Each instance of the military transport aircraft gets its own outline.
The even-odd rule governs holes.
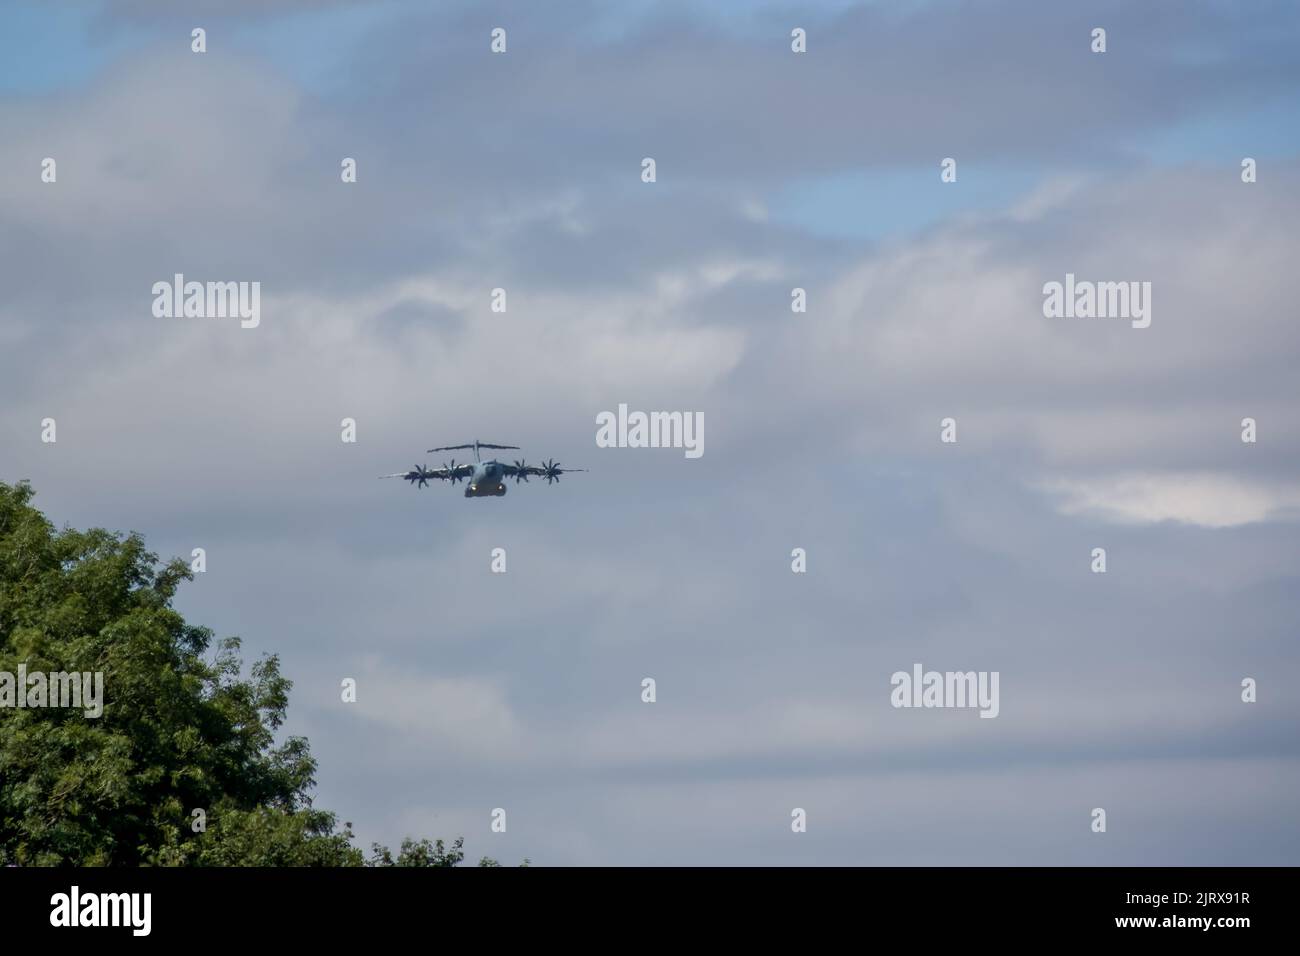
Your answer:
[[[543,461],[540,466],[531,466],[520,460],[508,463],[495,460],[481,461],[479,449],[507,449],[518,450],[519,446],[500,445],[480,442],[429,449],[428,453],[469,449],[474,449],[475,463],[456,464],[454,458],[441,468],[433,469],[418,465],[408,472],[386,475],[380,478],[401,478],[418,487],[425,487],[431,479],[448,480],[454,484],[461,480],[469,480],[464,497],[504,496],[507,490],[505,478],[513,477],[516,482],[527,481],[530,475],[545,478],[549,484],[559,480],[562,474],[573,472],[585,472],[587,469],[564,469],[555,460]]]

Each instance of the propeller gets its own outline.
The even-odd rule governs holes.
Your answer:
[[[521,481],[526,483],[528,479],[527,471],[528,467],[524,461],[517,459],[514,463],[516,470],[514,477],[517,485]]]
[[[448,478],[454,486],[461,478],[456,474],[456,464],[453,457],[449,465],[444,463],[444,468],[447,470]]]
[[[542,462],[541,469],[542,476],[547,480],[548,484],[559,481],[562,474],[574,472],[585,472],[587,469],[566,469],[562,468],[560,463],[552,460]]]

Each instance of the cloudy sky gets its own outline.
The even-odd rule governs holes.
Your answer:
[[[545,864],[1300,864],[1300,536],[1295,266],[1300,249],[1300,11],[1291,3],[755,3],[205,2],[10,2],[0,19],[0,480],[30,479],[54,522],[138,531],[165,557],[206,548],[208,566],[178,602],[190,619],[244,639],[248,657],[277,652],[294,687],[287,731],[307,735],[320,762],[318,805],[337,810],[365,841],[464,834],[469,852]],[[476,501],[447,486],[416,490],[375,476],[442,459],[423,450],[478,438],[593,472]],[[890,707],[891,674],[924,668],[1000,672],[1000,715]],[[154,318],[151,287],[175,275],[262,283],[261,321]],[[595,415],[619,407],[702,412],[706,452],[596,447]],[[1042,286],[1065,278],[1152,283],[1152,322],[1044,317]],[[507,30],[507,53],[490,52],[492,28]],[[939,441],[944,417],[957,419],[957,443]],[[507,574],[489,571],[495,547],[507,549]],[[488,830],[495,807],[507,809],[507,833]],[[357,159],[357,183],[341,182],[342,158]],[[807,289],[807,313],[791,312],[792,288]],[[1092,28],[1107,29],[1107,52],[1090,51]],[[206,29],[207,53],[191,53],[192,28]],[[943,158],[957,159],[957,182],[940,182]],[[355,705],[339,699],[345,677],[359,682]],[[807,30],[807,53],[790,51],[793,28]],[[357,420],[357,443],[340,441],[343,418]],[[57,420],[57,443],[41,442],[43,418]],[[1095,547],[1107,549],[1107,573],[1090,571]],[[656,159],[657,182],[641,182],[642,158]],[[791,573],[795,547],[807,549],[807,573]],[[489,309],[496,287],[508,290],[508,312]],[[1257,420],[1257,443],[1241,442],[1244,417]],[[807,833],[791,832],[794,807],[807,810]],[[1258,702],[1241,701],[1245,677],[1258,680]]]

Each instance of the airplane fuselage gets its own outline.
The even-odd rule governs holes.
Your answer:
[[[465,498],[473,497],[505,496],[507,489],[503,480],[504,469],[500,462],[494,461],[480,462],[475,464],[473,473],[469,476],[468,483],[464,493]]]

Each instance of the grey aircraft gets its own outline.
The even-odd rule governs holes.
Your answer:
[[[417,465],[410,471],[382,476],[380,478],[402,478],[417,487],[425,487],[431,479],[451,481],[453,485],[460,480],[468,480],[464,497],[499,497],[507,494],[506,479],[513,477],[516,483],[527,482],[529,476],[542,477],[550,484],[559,480],[561,475],[572,472],[585,472],[587,469],[565,469],[553,460],[542,462],[540,466],[532,466],[521,460],[508,463],[495,460],[481,461],[480,449],[519,450],[519,446],[499,445],[476,441],[471,444],[467,444],[429,449],[428,453],[469,449],[474,449],[475,463],[458,464],[453,459],[441,468],[430,469],[426,466]]]

